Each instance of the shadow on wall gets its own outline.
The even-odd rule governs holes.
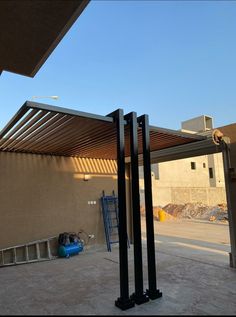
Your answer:
[[[117,191],[116,163],[113,161],[107,161],[87,159],[77,159],[77,158],[16,153],[0,152],[0,171],[1,175],[0,182],[1,216],[0,229],[0,248],[3,248],[53,236],[65,231],[76,232],[83,230],[95,236],[94,243],[104,243],[104,232],[102,214],[100,204],[100,199],[103,190],[109,194],[113,190]],[[86,179],[85,174],[90,176]]]

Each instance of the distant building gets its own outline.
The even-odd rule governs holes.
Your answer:
[[[209,205],[213,205],[226,202],[224,175],[223,166],[222,155],[220,152],[215,154],[200,156],[160,163],[154,164],[152,166],[152,179],[153,201],[153,206],[163,206],[169,203],[181,204],[189,202],[196,203],[200,202]],[[204,115],[181,122],[181,131],[191,133],[198,133],[202,134],[209,133],[209,131],[213,130],[213,119],[209,116]],[[143,170],[140,166],[140,192],[141,204],[144,205],[144,193]]]

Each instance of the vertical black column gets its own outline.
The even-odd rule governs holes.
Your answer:
[[[108,116],[111,116],[115,119],[117,132],[117,154],[118,176],[118,192],[119,226],[118,230],[119,236],[119,254],[120,276],[120,297],[115,301],[115,305],[121,309],[125,310],[134,306],[134,302],[129,296],[129,290],[128,267],[128,262],[127,239],[127,230],[126,207],[126,199],[125,160],[125,154],[124,141],[125,143],[124,134],[124,125],[123,110],[119,109]]]
[[[140,209],[139,186],[139,179],[138,156],[138,147],[137,120],[137,116],[135,112],[131,112],[124,117],[128,121],[130,129],[130,142],[131,164],[131,173],[132,195],[132,201],[131,201],[133,217],[133,235],[134,257],[134,262],[135,284],[135,292],[130,296],[134,300],[136,304],[141,304],[146,302],[149,300],[148,296],[144,293],[143,288],[143,280],[142,257],[142,241],[141,232]]]
[[[232,175],[231,173],[235,173],[234,168],[231,167],[230,150],[227,144],[224,140],[221,140],[220,142],[222,150],[223,160],[224,170],[225,184],[226,194],[227,204],[229,223],[229,231],[231,248],[231,252],[229,253],[230,259],[230,266],[234,268],[236,268],[236,205],[235,198],[236,180]]]
[[[145,194],[146,223],[147,246],[148,266],[148,273],[149,289],[147,289],[147,294],[150,299],[155,299],[161,297],[162,293],[156,288],[156,268],[155,251],[154,230],[153,215],[152,192],[151,170],[150,151],[150,142],[149,121],[147,115],[143,115],[138,118],[138,120],[142,129],[143,149],[144,178]]]

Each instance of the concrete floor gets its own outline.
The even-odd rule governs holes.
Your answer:
[[[124,311],[115,307],[114,302],[119,296],[119,280],[118,247],[114,247],[111,253],[105,251],[105,246],[95,247],[88,247],[81,253],[68,259],[60,259],[44,262],[0,268],[0,315],[7,315],[236,315],[236,270],[229,267],[228,251],[230,251],[229,242],[228,225],[187,220],[181,221],[155,222],[157,275],[158,287],[163,293],[163,297]],[[134,291],[133,260],[133,246],[129,250],[129,265],[130,293]],[[145,232],[145,225],[143,222],[143,243],[144,287],[147,288],[147,270]]]

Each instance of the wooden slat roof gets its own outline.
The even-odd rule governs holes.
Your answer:
[[[103,116],[81,112],[65,108],[58,107],[27,101],[19,110],[6,126],[0,133],[0,151],[18,152],[51,155],[70,156],[83,157],[105,159],[116,159],[116,127],[112,117],[107,116]],[[194,142],[205,139],[205,137],[193,134],[151,126],[150,129],[150,147],[151,151],[155,151],[175,146]],[[129,129],[127,124],[125,127],[125,153],[126,157],[130,157],[129,144]],[[142,153],[142,145],[141,128],[138,128],[138,135],[139,153]]]

